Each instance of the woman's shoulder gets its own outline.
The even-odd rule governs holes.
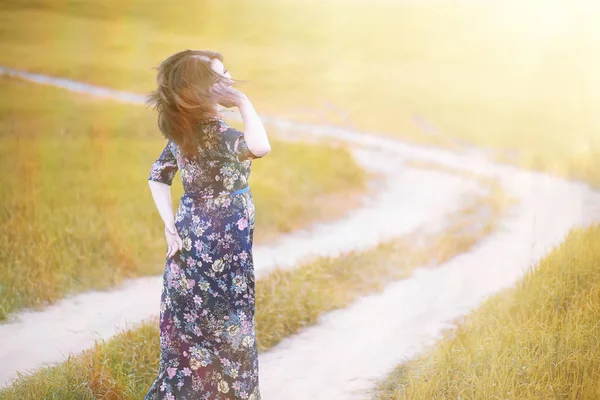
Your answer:
[[[213,126],[215,131],[219,133],[222,138],[226,139],[237,139],[242,133],[242,132],[228,124],[223,118],[219,118],[212,121]]]
[[[209,118],[203,119],[199,121],[198,125],[203,132],[208,133],[221,133],[226,131],[231,128],[224,119],[220,117],[211,117]]]

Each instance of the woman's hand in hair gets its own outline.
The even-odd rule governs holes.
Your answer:
[[[244,101],[248,100],[247,96],[242,92],[230,86],[220,85],[214,85],[212,91],[216,98],[218,103],[222,106],[226,108],[237,107]]]

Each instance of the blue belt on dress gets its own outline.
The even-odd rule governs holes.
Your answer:
[[[188,192],[184,193],[184,196],[195,197],[203,198],[207,198],[222,197],[248,192],[250,188],[249,186],[248,186],[244,188],[233,192],[222,194],[216,195],[218,196],[208,195],[203,195],[196,193],[192,193]]]

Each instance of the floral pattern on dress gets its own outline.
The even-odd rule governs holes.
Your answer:
[[[161,353],[158,375],[144,400],[238,400],[260,400],[257,347],[255,333],[255,285],[252,249],[255,220],[255,209],[251,190],[235,194],[231,193],[247,187],[253,155],[248,148],[242,133],[230,127],[219,118],[204,122],[198,132],[200,140],[198,157],[187,159],[182,156],[176,144],[170,140],[152,166],[148,179],[171,185],[176,171],[180,171],[184,190],[175,217],[175,225],[183,243],[183,248],[173,256],[166,258],[160,306],[160,343]]]

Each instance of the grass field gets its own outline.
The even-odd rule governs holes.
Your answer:
[[[0,195],[0,319],[6,319],[9,313],[27,306],[35,306],[53,302],[67,294],[94,288],[103,289],[117,284],[126,278],[163,272],[166,248],[162,222],[153,202],[147,181],[152,162],[157,158],[165,143],[157,128],[153,111],[140,106],[120,104],[0,76],[0,168],[3,185]],[[258,243],[314,222],[339,217],[356,204],[359,195],[365,190],[366,175],[345,148],[295,143],[283,143],[273,139],[273,152],[268,157],[254,162],[250,181],[255,199],[257,216],[256,239]],[[176,203],[184,190],[178,172],[171,189]]]
[[[388,134],[419,143],[452,146],[461,142],[508,151],[498,160],[585,181],[600,189],[600,74],[600,6],[591,1],[470,2],[454,0],[409,1],[183,0],[176,2],[106,0],[92,4],[76,0],[4,0],[0,5],[0,65],[146,94],[154,87],[154,66],[171,53],[187,48],[207,48],[223,52],[227,68],[235,78],[252,80],[243,87],[260,113],[316,123],[331,123],[378,134]],[[0,321],[17,308],[54,301],[71,292],[114,285],[126,277],[159,273],[163,267],[164,237],[145,182],[148,167],[162,147],[153,119],[142,107],[124,106],[4,78],[0,80],[0,169],[4,174],[5,190],[0,191]],[[378,387],[378,399],[428,398],[593,399],[600,397],[598,324],[600,305],[600,226],[574,232],[516,287],[488,300],[433,350],[417,360],[400,366]],[[410,242],[385,243],[371,252],[352,254],[333,260],[322,259],[292,272],[276,272],[257,283],[257,335],[261,351],[314,321],[319,315],[405,275],[418,264],[443,260],[468,249],[485,230],[467,236],[458,224],[453,233],[431,238],[437,246],[421,248]],[[345,150],[275,142],[269,160],[256,162],[252,182],[257,203],[257,241],[334,214],[336,202],[364,184],[365,176]],[[57,366],[22,378],[0,398],[137,398],[148,389],[158,367],[158,333],[155,321],[123,333]],[[473,212],[469,218],[479,222],[486,213]],[[177,176],[174,199],[182,192]],[[140,207],[141,192],[148,203]]]
[[[379,383],[376,399],[574,399],[600,399],[600,342],[598,335],[600,328],[600,224],[587,229],[575,229],[548,256],[535,266],[514,286],[488,299],[478,308],[457,323],[457,330],[448,335],[429,351],[417,359],[399,366],[384,380]]]
[[[363,130],[389,132],[417,142],[450,145],[456,139],[482,146],[516,151],[503,160],[587,181],[600,188],[600,115],[596,110],[600,95],[600,30],[596,21],[600,6],[590,1],[473,2],[469,1],[331,1],[262,0],[252,1],[181,0],[175,3],[135,0],[126,1],[108,0],[90,6],[88,2],[73,0],[5,0],[0,6],[0,64],[142,93],[153,89],[154,66],[167,56],[184,48],[209,48],[222,52],[233,77],[252,80],[244,88],[261,113],[316,122],[334,123]]]
[[[512,202],[495,182],[490,180],[488,193],[465,198],[463,207],[449,218],[445,227],[437,230],[424,230],[383,243],[374,248],[360,252],[349,252],[334,258],[326,257],[307,262],[292,270],[276,270],[256,282],[256,332],[259,351],[265,351],[306,326],[314,325],[322,314],[348,305],[359,297],[380,291],[391,281],[410,276],[414,268],[435,266],[469,249],[494,229],[499,219]],[[31,375],[24,375],[9,388],[0,392],[0,397],[7,400],[26,398],[105,399],[139,399],[146,393],[156,375],[160,355],[158,321],[151,320],[123,332],[106,341],[97,342],[94,347],[51,368],[44,368]]]

